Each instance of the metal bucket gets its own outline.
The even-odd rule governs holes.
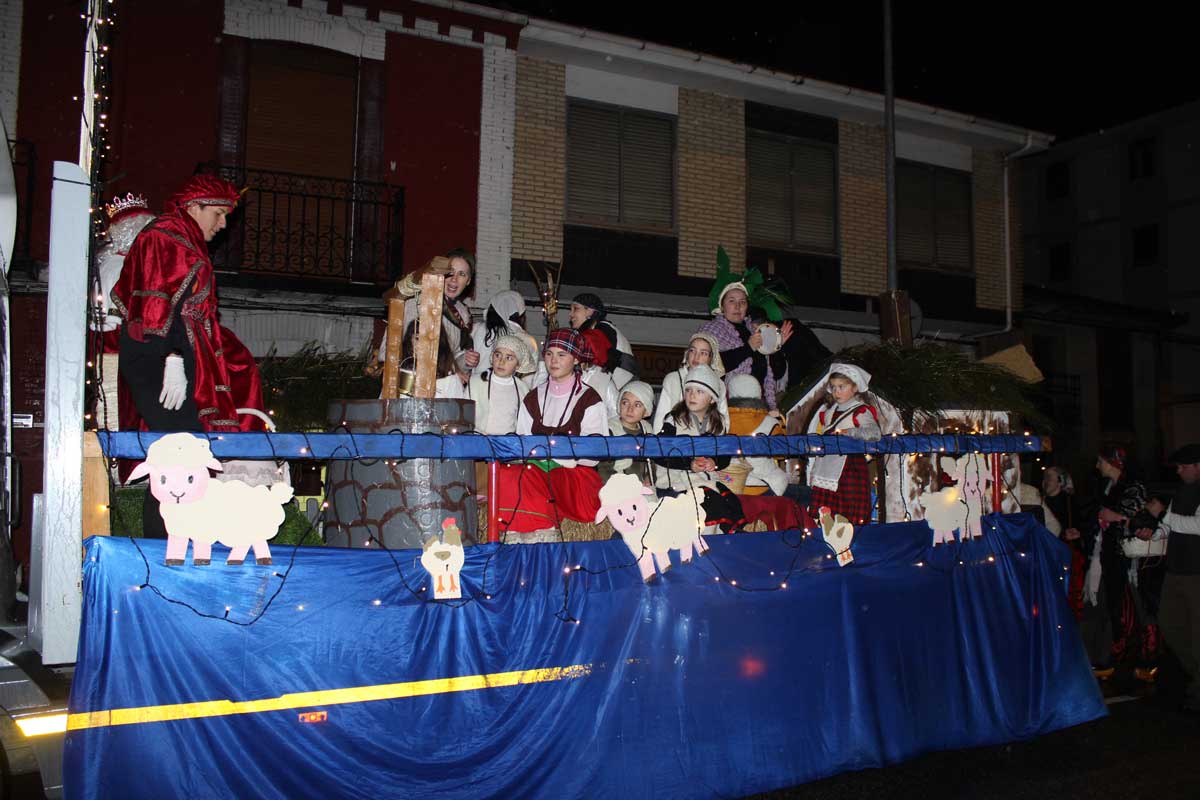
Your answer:
[[[441,534],[443,520],[454,517],[466,544],[477,542],[477,512],[474,464],[470,459],[422,459],[332,460],[327,470],[325,525],[326,542],[332,546],[406,548],[420,548],[429,536]],[[403,398],[387,400],[346,400],[330,403],[329,421],[354,433],[444,433],[472,431],[474,424],[474,404],[471,400]]]

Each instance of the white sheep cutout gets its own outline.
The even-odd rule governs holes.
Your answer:
[[[676,497],[654,501],[655,489],[643,486],[636,476],[617,472],[609,479],[599,493],[601,506],[594,519],[597,523],[608,517],[637,561],[643,581],[650,582],[655,576],[654,559],[658,562],[659,570],[664,573],[670,569],[669,550],[679,550],[682,563],[690,563],[694,554],[703,555],[709,549],[700,534],[704,527],[703,488],[697,486]]]
[[[267,541],[275,536],[285,517],[282,506],[293,498],[293,488],[285,483],[252,487],[240,481],[221,482],[210,479],[209,470],[221,471],[223,466],[213,457],[208,440],[188,433],[173,433],[164,436],[149,446],[146,460],[137,465],[129,477],[130,481],[149,475],[151,492],[160,504],[160,510],[168,535],[165,563],[169,566],[183,565],[189,540],[193,543],[193,565],[200,566],[211,564],[211,546],[215,540],[231,548],[226,564],[241,565],[252,546],[257,564],[271,564],[271,556]]]
[[[941,458],[941,468],[958,484],[935,492],[924,491],[920,496],[921,503],[925,510],[924,520],[933,529],[933,545],[954,541],[953,531],[958,530],[962,539],[981,537],[984,492],[990,480],[990,474],[986,467],[986,459],[978,454],[967,453],[956,459],[945,457]]]

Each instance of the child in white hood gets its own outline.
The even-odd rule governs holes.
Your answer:
[[[866,370],[853,364],[835,363],[830,365],[826,387],[826,398],[816,411],[808,427],[808,433],[826,435],[838,434],[865,441],[878,441],[882,434],[875,409],[864,398],[871,376]],[[820,507],[828,507],[831,514],[841,514],[855,526],[871,521],[871,487],[868,466],[863,454],[840,455],[826,447],[827,454],[809,459],[808,471],[813,517],[817,518]]]
[[[492,342],[490,355],[491,369],[472,376],[469,383],[470,398],[476,402],[475,428],[478,432],[490,435],[512,434],[516,431],[517,418],[521,403],[530,389],[519,373],[532,373],[536,367],[533,355],[523,337],[509,334],[500,336]]]
[[[713,335],[705,332],[698,332],[692,335],[681,366],[666,376],[663,381],[659,402],[655,412],[652,424],[654,431],[660,430],[667,416],[684,397],[684,385],[688,371],[693,367],[704,365],[711,367],[719,378],[725,376],[725,368],[722,361],[717,341]],[[717,406],[727,431],[730,423],[729,418],[725,383],[721,380],[718,387],[719,396]]]
[[[715,473],[728,467],[731,456],[692,456],[684,451],[678,455],[654,460],[668,469],[659,470],[656,483],[660,496],[672,496],[704,484],[706,525],[720,525],[727,533],[746,522],[740,502],[730,490],[718,481]],[[727,431],[718,408],[718,400],[724,388],[720,378],[709,365],[700,365],[690,369],[684,382],[683,399],[670,411],[658,432],[660,436],[720,436]]]
[[[643,381],[629,381],[622,390],[619,406],[619,415],[609,418],[609,428],[612,436],[645,436],[653,433],[649,420],[653,407],[653,389]],[[623,458],[613,461],[601,461],[597,468],[602,479],[606,481],[615,473],[625,473],[636,474],[645,486],[654,486],[656,473],[654,463],[648,458]]]

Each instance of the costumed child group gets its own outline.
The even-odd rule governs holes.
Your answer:
[[[739,277],[723,270],[709,297],[712,316],[690,337],[680,366],[664,378],[657,401],[653,387],[638,379],[638,366],[628,339],[609,321],[603,299],[589,292],[572,298],[568,326],[552,330],[541,347],[526,330],[524,299],[515,291],[501,291],[489,300],[483,320],[474,324],[467,304],[475,283],[475,258],[465,250],[452,250],[435,263],[446,264],[435,396],[475,401],[476,430],[483,434],[685,436],[782,434],[777,398],[788,382],[788,361],[781,349],[793,334],[793,323],[767,324],[767,308],[778,310],[754,269]],[[207,246],[236,207],[240,194],[234,185],[213,176],[193,176],[156,217],[141,198],[129,196],[109,205],[109,239],[98,255],[99,282],[93,328],[104,357],[102,379],[109,385],[119,373],[119,391],[104,391],[103,398],[119,395],[120,428],[163,431],[262,430],[262,392],[255,361],[233,333],[219,324],[215,279]],[[604,482],[615,473],[631,474],[663,498],[704,486],[703,509],[709,532],[741,530],[758,498],[779,497],[778,503],[796,504],[794,519],[816,518],[821,508],[861,525],[871,519],[871,489],[865,458],[832,454],[808,459],[808,489],[795,483],[774,459],[684,456],[600,461],[553,458],[501,465],[496,499],[505,542],[557,541],[564,520],[594,523]],[[876,411],[864,397],[871,375],[856,365],[834,363],[826,376],[826,392],[807,429],[813,434],[839,433],[867,441],[881,437]],[[406,352],[412,352],[421,279],[419,270],[400,279],[390,294],[406,298]],[[160,519],[153,497],[147,492],[146,526]],[[97,418],[115,429],[111,408],[97,407]]]

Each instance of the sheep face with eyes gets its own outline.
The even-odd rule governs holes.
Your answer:
[[[627,498],[618,504],[616,510],[610,509],[608,516],[614,527],[620,533],[642,532],[649,522],[652,502],[647,496],[654,491],[647,488],[641,496]]]
[[[160,504],[171,505],[197,502],[205,496],[210,480],[209,470],[222,471],[222,465],[212,456],[209,444],[206,440],[186,434],[181,436],[166,436],[151,444],[147,451],[147,460],[136,466],[128,478],[130,482],[146,476],[150,477],[149,489]]]

